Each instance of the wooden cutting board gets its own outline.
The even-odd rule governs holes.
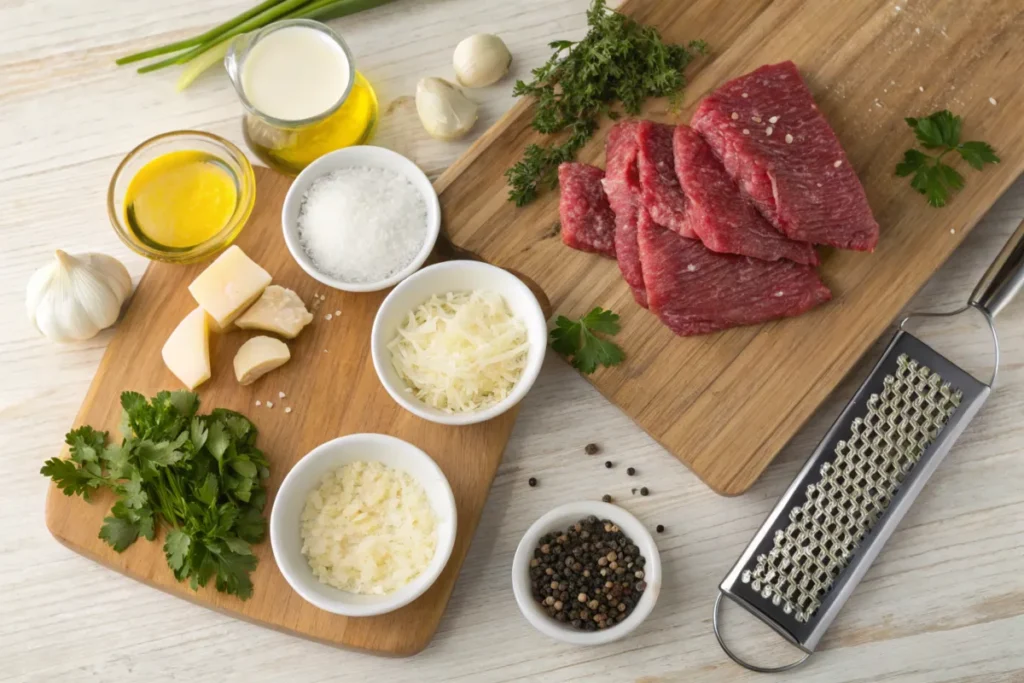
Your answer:
[[[237,617],[330,644],[394,655],[411,655],[423,649],[434,635],[464,559],[515,420],[516,409],[487,423],[464,427],[446,427],[422,420],[401,409],[386,393],[375,374],[370,355],[370,329],[384,293],[351,294],[327,288],[306,275],[288,254],[280,229],[281,205],[291,179],[257,167],[257,203],[251,218],[236,243],[272,275],[275,283],[295,290],[307,304],[317,300],[314,321],[290,344],[292,361],[249,386],[239,386],[231,369],[235,350],[253,334],[237,330],[212,339],[213,378],[199,388],[202,413],[219,406],[245,413],[260,429],[257,444],[271,461],[268,512],[278,486],[293,465],[319,443],[350,433],[377,432],[394,435],[417,445],[437,461],[450,482],[457,503],[458,531],[452,555],[441,577],[421,598],[394,613],[370,618],[348,618],[327,613],[307,603],[289,587],[274,562],[269,540],[254,548],[260,563],[253,575],[255,594],[244,602],[209,588],[195,592],[174,580],[162,552],[162,538],[152,543],[140,540],[122,554],[115,553],[97,535],[113,497],[100,494],[90,503],[63,495],[51,485],[46,504],[46,523],[55,537],[71,549],[145,583]],[[195,305],[186,287],[206,265],[180,266],[151,263],[108,347],[74,424],[89,424],[117,435],[120,393],[127,388],[148,395],[182,386],[164,366],[159,351],[170,332]]]
[[[616,338],[628,357],[622,365],[598,371],[587,379],[720,494],[742,494],[1006,188],[1024,169],[1024,89],[1020,86],[1024,63],[1024,7],[1019,0],[692,0],[627,0],[620,10],[660,30],[667,41],[707,40],[711,53],[690,67],[691,82],[678,112],[671,112],[663,100],[650,103],[644,116],[666,122],[687,122],[699,99],[725,81],[765,64],[791,59],[797,63],[860,176],[881,229],[881,243],[873,255],[822,249],[822,277],[836,296],[832,302],[799,318],[688,339],[678,338],[634,302],[613,261],[565,248],[557,236],[557,191],[548,192],[530,206],[518,209],[506,200],[504,171],[521,157],[525,145],[545,139],[529,128],[533,107],[521,101],[438,180],[445,227],[455,245],[532,278],[545,291],[557,312],[574,318],[599,305],[622,315],[622,330]],[[945,209],[933,209],[892,171],[914,138],[903,117],[927,115],[945,107],[964,117],[964,138],[990,141],[1003,162],[980,173],[958,163],[968,182]],[[603,141],[611,122],[606,121],[579,159],[604,167]]]

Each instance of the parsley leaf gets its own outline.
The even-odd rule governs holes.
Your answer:
[[[914,131],[916,139],[926,149],[942,150],[937,156],[932,156],[915,149],[908,149],[895,169],[895,174],[900,177],[912,176],[911,187],[926,197],[929,204],[934,207],[945,206],[950,196],[964,187],[965,179],[956,169],[941,160],[948,154],[954,151],[974,169],[981,170],[986,163],[999,163],[1000,159],[989,144],[981,141],[960,142],[962,123],[961,117],[954,115],[946,109],[923,118],[906,117],[905,121]]]
[[[99,537],[108,543],[117,552],[122,552],[128,547],[135,542],[140,534],[139,524],[128,519],[114,516],[104,518],[104,523],[100,530]]]
[[[621,348],[613,342],[600,338],[595,332],[613,335],[620,330],[619,316],[613,312],[597,307],[575,322],[563,316],[556,318],[556,327],[550,332],[551,348],[571,361],[572,366],[585,374],[592,374],[599,365],[607,367],[623,362],[625,356]]]
[[[506,171],[510,200],[520,207],[533,201],[542,187],[554,187],[557,182],[557,165],[572,159],[596,131],[601,116],[617,117],[611,106],[618,101],[627,114],[638,115],[646,98],[669,97],[672,102],[678,99],[686,83],[683,70],[695,57],[707,51],[704,41],[692,41],[685,45],[664,43],[656,29],[642,25],[631,18],[607,8],[605,0],[594,0],[587,14],[589,31],[581,41],[556,40],[548,44],[555,51],[546,63],[532,71],[532,81],[516,81],[513,96],[531,96],[535,98],[533,128],[543,134],[569,133],[559,143],[550,145],[531,144],[526,149],[522,160]]]
[[[121,394],[122,415],[120,422],[123,439],[121,445],[107,444],[108,434],[84,426],[67,433],[70,459],[49,459],[41,469],[67,495],[79,495],[87,499],[92,489],[109,488],[117,497],[98,535],[120,553],[141,537],[154,541],[158,522],[168,529],[163,549],[169,566],[179,581],[187,580],[195,590],[215,576],[217,589],[247,599],[253,592],[249,575],[258,563],[249,544],[262,542],[267,526],[262,514],[267,498],[265,484],[269,474],[267,458],[255,445],[257,429],[243,414],[217,409],[209,415],[198,415],[199,399],[193,392],[162,392],[149,400],[134,391]]]

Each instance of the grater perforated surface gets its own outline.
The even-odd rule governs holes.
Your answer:
[[[805,488],[806,502],[789,511],[789,524],[775,532],[771,551],[757,556],[755,566],[740,573],[740,580],[798,622],[806,622],[815,614],[824,598],[865,537],[888,507],[903,481],[959,407],[963,393],[926,366],[900,353],[894,373],[885,375],[881,393],[871,394],[867,401],[865,414],[851,421],[849,438],[837,442],[832,461],[821,464],[819,480]]]

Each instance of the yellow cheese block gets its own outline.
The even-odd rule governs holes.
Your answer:
[[[189,291],[201,307],[209,314],[218,330],[223,330],[244,310],[258,298],[271,281],[271,275],[248,257],[238,246],[233,245],[226,250],[190,284]]]
[[[266,336],[257,336],[246,341],[238,350],[233,362],[236,378],[241,385],[249,385],[270,371],[286,363],[290,358],[290,354],[287,344],[277,339]]]
[[[190,389],[194,389],[211,377],[211,371],[207,315],[202,308],[196,308],[182,320],[168,338],[162,350],[162,357],[166,366],[178,379]]]
[[[303,328],[313,320],[313,315],[309,313],[300,297],[292,290],[276,285],[269,285],[260,298],[240,316],[235,321],[235,325],[242,329],[257,329],[273,333],[289,339],[295,338]]]

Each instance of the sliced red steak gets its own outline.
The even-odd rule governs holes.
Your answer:
[[[678,125],[674,132],[674,155],[675,171],[681,188],[687,199],[686,221],[692,232],[709,249],[716,252],[744,255],[769,261],[787,259],[803,264],[818,265],[817,255],[811,243],[790,240],[770,225],[741,193],[709,146],[700,135],[688,126]]]
[[[624,121],[613,126],[606,139],[606,169],[603,186],[610,205],[615,215],[615,254],[622,275],[631,288],[635,301],[646,308],[647,303],[637,241],[637,224],[639,204],[639,182],[637,166],[638,146],[637,139],[638,121]]]
[[[562,242],[568,246],[583,251],[597,253],[610,258],[615,258],[615,218],[601,183],[605,175],[602,169],[582,163],[567,163],[560,164],[558,171],[560,189],[559,208]]]
[[[686,219],[687,200],[676,176],[673,160],[673,126],[646,120],[640,122],[638,130],[638,140],[639,144],[638,165],[642,202],[654,221],[677,232],[683,236],[692,238],[696,237]]]
[[[639,217],[638,242],[649,307],[672,331],[681,336],[697,335],[736,326],[761,323],[776,318],[798,315],[831,298],[831,294],[812,267],[783,260],[769,262],[752,258],[711,252],[697,240],[686,239],[656,224],[642,208]]]
[[[872,214],[862,186],[832,129],[820,112],[795,65],[790,61],[766,66],[724,84],[700,102],[690,125],[705,137],[729,173],[773,226],[792,239],[863,251],[872,251],[877,244],[879,228]]]

